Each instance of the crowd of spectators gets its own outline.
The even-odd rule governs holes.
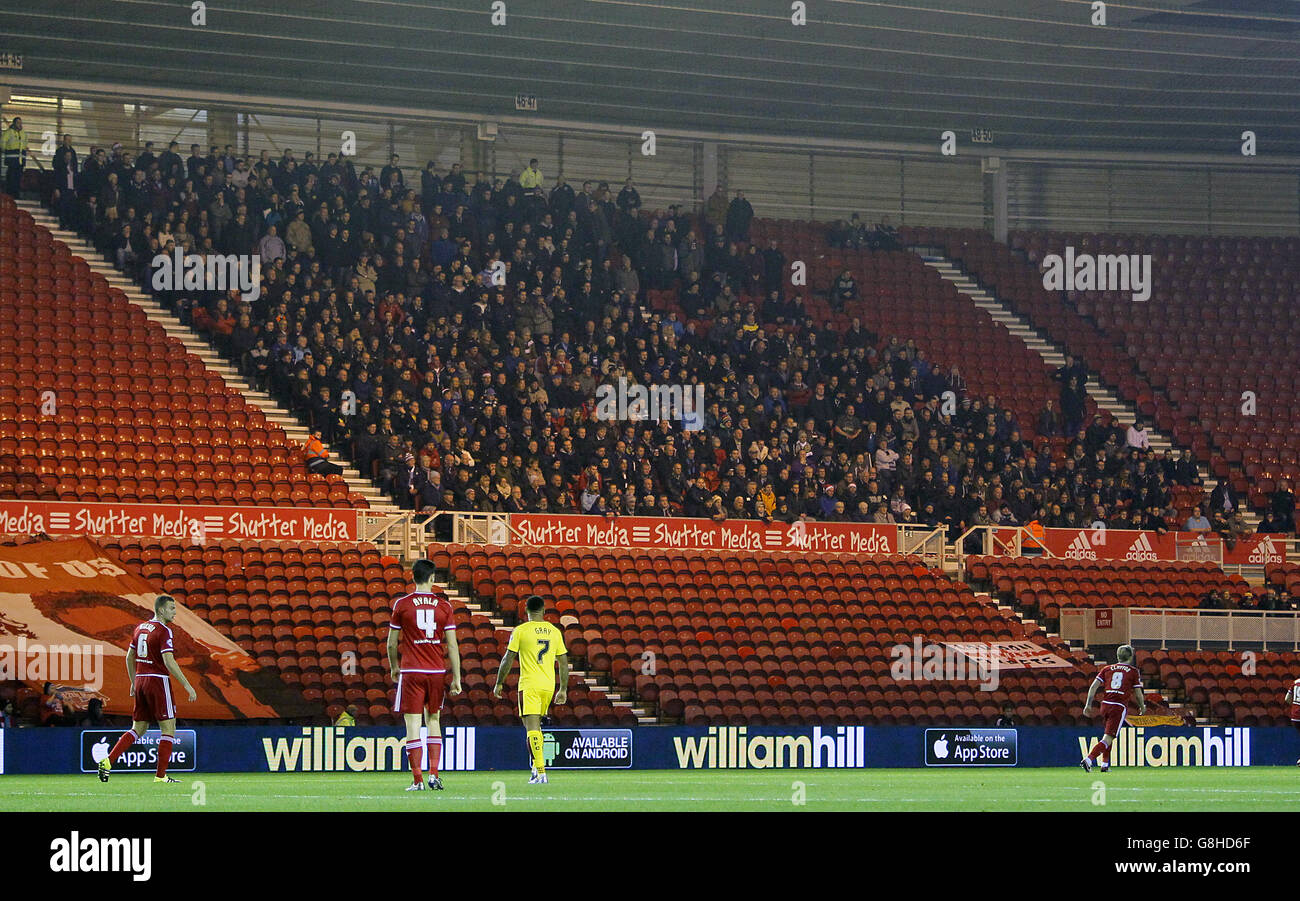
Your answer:
[[[843,249],[895,250],[901,248],[897,230],[892,224],[891,217],[885,214],[875,226],[868,226],[863,222],[860,213],[854,213],[847,221],[842,219],[835,221],[828,230],[827,235],[828,244],[834,248]]]
[[[1238,594],[1217,590],[1210,591],[1203,598],[1198,607],[1203,610],[1227,610],[1251,612],[1300,612],[1300,599],[1293,596],[1285,589],[1277,589],[1269,587],[1258,593],[1251,590],[1246,590]]]
[[[236,154],[230,146],[131,154],[119,146],[92,149],[83,162],[67,138],[56,159],[55,210],[121,268],[187,319],[252,380],[282,400],[404,507],[427,512],[439,509],[899,522],[943,526],[954,536],[973,524],[1027,524],[1168,529],[1184,525],[1172,504],[1174,485],[1199,485],[1196,465],[1184,453],[1156,456],[1140,427],[1083,418],[1084,363],[1069,359],[1059,374],[1062,400],[1025,428],[995,397],[972,397],[957,369],[941,370],[909,336],[875,336],[856,317],[843,332],[808,317],[802,296],[788,290],[784,249],[749,242],[754,210],[742,192],[715,191],[699,212],[643,210],[636,186],[554,179],[549,191],[538,159],[508,178],[473,177],[458,165],[408,170],[396,155],[378,172],[335,154]],[[672,421],[602,421],[596,416],[595,388],[622,378],[641,384],[705,384],[703,428],[689,431]],[[244,301],[238,290],[158,291],[149,284],[150,260],[177,247],[188,253],[260,254],[260,296]],[[832,230],[832,244],[871,248],[897,246],[889,222],[865,230],[857,216]],[[675,290],[688,317],[649,311],[641,304],[647,290]],[[1230,529],[1242,503],[1231,495],[1209,499],[1210,528]],[[832,301],[851,317],[862,300],[849,270],[832,287]],[[1063,461],[1046,443],[1056,435],[1064,446]],[[955,411],[940,402],[949,390],[960,399]]]

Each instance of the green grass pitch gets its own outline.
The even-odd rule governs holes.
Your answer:
[[[529,786],[527,772],[444,773],[446,792],[403,792],[410,778],[401,774],[176,774],[182,784],[154,784],[151,775],[117,774],[105,785],[94,776],[0,776],[0,811],[92,812],[103,811],[561,811],[1207,811],[1300,810],[1300,769],[1295,767],[1209,768],[1116,768],[1105,774],[1088,774],[1077,768],[989,769],[913,769],[738,771],[551,771],[548,786]]]

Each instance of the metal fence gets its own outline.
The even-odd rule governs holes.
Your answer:
[[[1061,636],[1072,641],[1082,641],[1087,645],[1113,645],[1127,643],[1137,646],[1205,650],[1222,650],[1255,649],[1267,651],[1300,651],[1300,612],[1213,610],[1194,610],[1170,608],[1132,607],[1128,608],[1069,608],[1061,610],[1060,621]]]

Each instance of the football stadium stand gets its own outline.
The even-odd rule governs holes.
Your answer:
[[[1179,529],[1200,507],[1212,515],[1201,531],[1235,541],[1247,533],[1234,509],[1267,507],[1277,536],[1293,534],[1295,447],[1281,407],[1267,405],[1250,431],[1229,422],[1252,358],[1285,348],[1287,328],[1259,329],[1295,291],[1292,267],[1263,261],[1293,247],[1278,241],[1016,233],[1009,247],[978,231],[922,227],[857,234],[794,218],[759,218],[742,198],[699,215],[645,210],[602,183],[535,194],[514,181],[425,169],[418,189],[382,187],[373,171],[296,159],[203,157],[145,165],[121,147],[90,153],[72,193],[50,195],[48,210],[0,196],[0,312],[17,326],[0,344],[0,499],[357,508],[436,515],[428,551],[457,610],[467,694],[447,701],[449,723],[512,724],[515,708],[487,693],[524,597],[542,594],[575,659],[569,702],[556,724],[988,724],[1006,714],[1025,724],[1090,725],[1078,712],[1098,659],[1053,632],[1062,608],[1161,608],[1246,607],[1250,584],[1266,578],[1287,605],[1300,570],[1268,555],[1229,574],[1219,562],[1093,560],[967,555],[956,570],[919,557],[454,544],[453,517],[573,513],[737,520],[858,522],[937,530],[960,558],[972,529]],[[104,538],[104,547],[141,579],[172,594],[330,720],[354,705],[359,723],[394,723],[382,632],[394,598],[410,589],[407,569],[374,544],[133,538]],[[1245,677],[1215,650],[1154,648],[1144,662],[1152,698],[1213,722],[1272,723],[1271,697],[1293,655],[1263,653],[1263,681]],[[1081,247],[1158,254],[1165,262],[1149,307],[1046,292],[1035,263],[1072,240]],[[992,692],[969,680],[910,685],[893,673],[893,652],[916,641],[947,647],[1020,642],[1051,663],[1003,669]],[[599,418],[594,388],[623,377],[639,384],[704,384],[701,429]],[[260,255],[260,293],[155,286],[150,261],[173,252]],[[1073,361],[1059,367],[922,257],[935,247]],[[1170,304],[1192,303],[1208,320],[1226,301],[1262,300],[1249,322],[1222,316],[1200,337],[1179,329]],[[311,429],[362,478],[308,473],[300,442]],[[1128,425],[1147,419],[1188,455],[1130,445]],[[1243,354],[1208,377],[1187,359],[1237,349]],[[1265,393],[1290,391],[1288,377],[1273,367]],[[1098,403],[1088,384],[1113,387],[1120,404]]]

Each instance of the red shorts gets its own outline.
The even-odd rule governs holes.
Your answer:
[[[157,676],[136,676],[134,683],[134,705],[133,722],[158,723],[176,718],[175,706],[170,689],[170,678]]]
[[[426,711],[435,713],[440,712],[443,702],[446,680],[446,673],[428,673],[406,672],[399,674],[394,712],[401,714],[418,714]]]
[[[1102,701],[1101,706],[1101,712],[1104,718],[1104,734],[1117,735],[1119,730],[1123,725],[1126,719],[1127,709],[1126,705]]]

